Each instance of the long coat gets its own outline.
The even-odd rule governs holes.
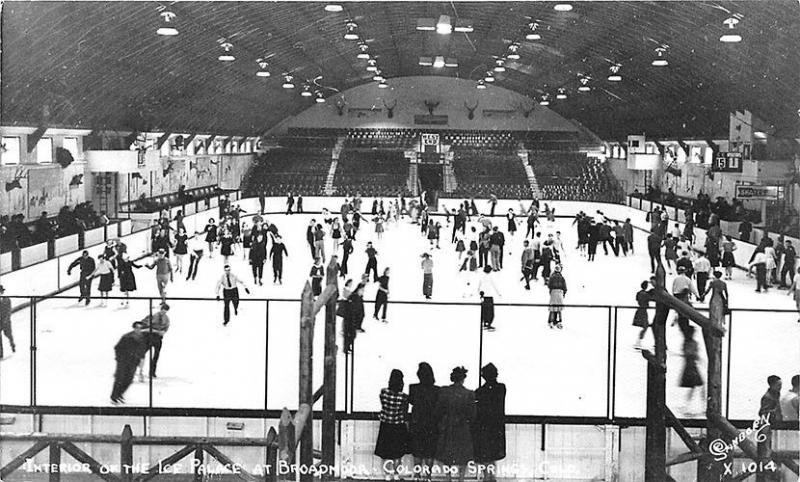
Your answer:
[[[471,430],[471,425],[475,418],[475,401],[473,392],[461,386],[452,385],[440,388],[437,406],[438,429],[439,433],[436,454],[436,459],[445,464],[452,465],[465,465],[473,459],[473,448]]]
[[[474,454],[476,462],[490,462],[503,459],[506,455],[505,424],[505,404],[506,388],[504,384],[496,382],[491,382],[483,385],[475,391],[476,405],[476,419],[472,426]]]
[[[440,387],[434,385],[428,386],[420,384],[410,384],[409,389],[409,402],[412,406],[410,429],[412,454],[417,457],[424,458],[431,458],[435,457],[438,440],[437,420],[435,411]]]

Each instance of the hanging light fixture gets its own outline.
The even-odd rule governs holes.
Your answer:
[[[476,88],[482,90],[487,88],[484,79],[479,79],[477,83]]]
[[[218,58],[219,61],[227,62],[231,62],[235,60],[235,56],[231,52],[233,46],[230,42],[224,41],[219,44],[225,50]]]
[[[344,36],[344,40],[358,40],[359,36],[356,32],[358,26],[355,22],[349,21],[346,24],[346,32]]]
[[[386,83],[385,79],[378,83],[378,88],[385,89],[383,88],[388,88],[388,84]]]
[[[436,31],[438,34],[445,35],[451,34],[453,29],[449,15],[441,15],[438,20],[436,27]]]
[[[307,83],[303,86],[303,90],[302,90],[300,95],[304,97],[311,97],[313,94],[310,89],[310,87]]]
[[[495,79],[492,72],[491,71],[487,71],[484,80],[486,83],[490,83],[495,82]]]
[[[179,33],[177,29],[169,23],[175,19],[176,15],[172,11],[165,10],[159,15],[163,18],[163,22],[157,30],[157,34],[163,36],[175,36]]]
[[[315,102],[318,103],[325,103],[326,101],[321,91],[317,91],[316,93]]]
[[[503,59],[497,59],[495,62],[496,66],[492,69],[496,72],[505,72],[504,61]]]
[[[543,106],[547,106],[550,105],[549,96],[548,94],[544,94],[541,99],[539,103],[539,104]]]
[[[257,62],[260,68],[256,73],[256,76],[261,77],[270,77],[271,73],[267,70],[268,64],[269,63],[260,58],[257,61]]]
[[[377,72],[378,69],[376,60],[374,59],[369,59],[368,62],[368,66],[367,64],[366,70],[370,72]]]
[[[580,80],[581,85],[579,86],[577,90],[581,92],[588,92],[592,90],[588,84],[588,83],[590,79],[587,77],[581,77]]]
[[[383,76],[382,77],[381,72],[379,69],[377,72],[376,70],[374,77],[373,75],[373,80],[379,82],[385,80]]]
[[[736,43],[741,42],[742,38],[737,32],[736,34],[735,26],[739,23],[739,19],[735,17],[730,17],[723,22],[723,24],[728,26],[728,32],[722,35],[719,40],[724,43]]]
[[[541,36],[537,31],[539,25],[535,22],[533,22],[528,25],[529,29],[529,31],[526,36],[526,40],[536,41],[541,39]]]
[[[343,9],[342,5],[338,4],[327,4],[324,8],[325,11],[335,13],[341,12],[344,10]]]
[[[608,76],[607,80],[613,82],[617,82],[622,81],[622,77],[619,73],[621,66],[620,64],[615,64],[610,67],[611,74]]]
[[[519,46],[519,44],[514,43],[508,46],[508,53],[506,57],[511,60],[517,60],[521,57],[520,56],[518,52]]]
[[[361,43],[360,42],[359,47],[360,52],[356,55],[358,59],[369,60],[370,56],[368,52],[368,47],[365,43]]]
[[[285,89],[291,89],[295,88],[292,75],[285,75],[284,78],[284,82],[281,86]]]
[[[566,92],[564,88],[559,88],[556,97],[556,99],[561,100],[567,99],[567,97]]]
[[[559,3],[554,5],[554,10],[560,12],[567,12],[571,11],[573,8],[572,4],[567,3]]]
[[[668,60],[663,56],[666,52],[667,48],[663,46],[655,49],[657,56],[651,63],[651,65],[661,67],[668,65]]]
[[[436,56],[434,59],[432,66],[434,68],[440,69],[445,67],[445,60],[443,56]]]

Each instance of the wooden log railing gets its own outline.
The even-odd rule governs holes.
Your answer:
[[[47,472],[49,482],[60,482],[62,473],[81,471],[90,473],[107,482],[146,482],[160,475],[175,473],[176,464],[191,454],[195,458],[187,467],[191,470],[179,470],[183,474],[192,473],[196,482],[204,480],[212,467],[206,462],[206,454],[219,463],[213,470],[226,472],[241,480],[248,482],[273,482],[278,480],[278,455],[284,442],[295,449],[299,440],[294,440],[294,433],[302,433],[304,425],[310,420],[310,407],[304,406],[299,409],[294,418],[289,417],[287,424],[282,417],[281,435],[271,426],[265,438],[244,437],[240,438],[212,437],[133,436],[130,425],[125,425],[121,435],[55,434],[31,433],[24,434],[2,433],[2,442],[33,442],[33,445],[0,469],[0,480],[5,480],[11,474],[24,466],[31,472]],[[266,451],[266,460],[263,466],[258,467],[258,474],[251,473],[219,449],[219,447],[264,447]],[[136,465],[133,456],[133,446],[180,446],[180,449],[153,465]],[[77,446],[78,443],[116,444],[120,446],[120,465],[102,463]],[[79,464],[70,464],[69,470],[62,470],[62,450],[70,455]],[[47,464],[40,465],[32,462],[33,458],[46,449],[50,450]],[[284,450],[286,463],[293,463],[295,450]],[[293,430],[286,430],[290,424]]]

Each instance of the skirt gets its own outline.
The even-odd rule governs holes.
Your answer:
[[[132,273],[128,275],[120,275],[119,279],[120,283],[120,292],[129,292],[136,291],[137,289],[136,281],[135,277]]]
[[[635,313],[633,320],[633,326],[644,328],[648,326],[649,322],[647,310],[644,308],[638,308]]]
[[[375,448],[374,454],[383,459],[388,460],[400,459],[405,455],[409,453],[409,433],[405,424],[392,424],[381,422],[378,436]]]
[[[695,362],[687,362],[684,368],[684,370],[681,378],[680,387],[691,388],[703,385],[703,381],[698,370],[697,366]]]
[[[724,252],[722,258],[722,266],[726,268],[735,266],[735,261],[734,256],[732,252]]]
[[[98,291],[103,292],[107,292],[111,291],[113,284],[114,280],[114,276],[113,272],[109,272],[100,276],[99,286],[98,287]]]
[[[559,289],[554,289],[550,291],[549,311],[552,313],[561,312],[563,308],[564,296],[563,290]]]

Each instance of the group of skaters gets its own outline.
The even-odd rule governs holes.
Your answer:
[[[391,372],[387,387],[382,389],[379,396],[381,404],[380,427],[374,453],[384,460],[383,468],[386,480],[398,480],[403,476],[412,474],[416,480],[429,480],[437,474],[447,474],[449,479],[455,476],[461,482],[469,472],[470,477],[494,479],[497,461],[506,457],[505,422],[505,408],[506,386],[498,381],[498,370],[491,362],[480,369],[484,382],[475,392],[463,386],[468,372],[464,367],[455,367],[450,374],[450,386],[437,386],[432,368],[426,361],[418,364],[417,376],[420,382],[410,385],[406,394],[403,372],[394,368]],[[401,458],[412,453],[414,460],[413,470],[403,466]]]
[[[620,224],[619,220],[613,220],[606,217],[601,211],[597,211],[597,219],[581,210],[575,217],[572,224],[576,227],[578,240],[578,248],[580,255],[587,257],[588,261],[595,261],[598,245],[602,245],[604,253],[608,257],[610,248],[612,253],[617,257],[621,254],[626,257],[629,251],[634,254],[633,227],[629,218]]]

